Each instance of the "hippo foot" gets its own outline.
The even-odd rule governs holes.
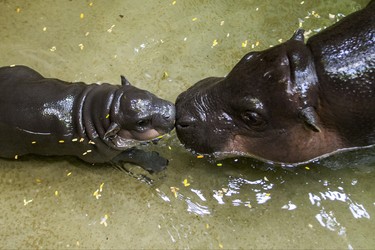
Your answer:
[[[144,169],[151,173],[154,173],[159,172],[165,169],[168,164],[168,160],[160,156],[159,153],[153,151],[151,152],[147,152],[139,149],[133,148],[130,149],[125,151],[120,154],[111,161],[115,164],[126,163],[132,163],[138,165]]]

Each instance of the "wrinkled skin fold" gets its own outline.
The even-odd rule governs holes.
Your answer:
[[[57,79],[45,78],[37,72],[25,66],[0,67],[0,157],[15,158],[28,154],[45,155],[69,155],[76,156],[89,163],[101,163],[114,161],[131,162],[139,165],[150,171],[156,172],[161,170],[167,165],[167,160],[152,152],[143,152],[134,148],[141,142],[152,140],[169,132],[174,128],[175,116],[175,108],[173,104],[159,98],[147,91],[139,89],[133,86],[122,76],[122,85],[100,84],[85,84],[81,82],[69,83]]]
[[[375,20],[375,5],[373,0],[367,7],[346,17],[327,29],[309,39],[305,45],[304,41],[303,30],[297,30],[291,39],[284,43],[263,51],[251,52],[243,57],[226,77],[210,77],[200,81],[178,96],[176,103],[176,129],[178,137],[186,147],[197,153],[225,155],[246,155],[269,161],[294,164],[303,162],[347,148],[362,147],[375,144],[375,85],[374,81],[375,51],[374,40]]]

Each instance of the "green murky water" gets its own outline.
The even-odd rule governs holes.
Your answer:
[[[156,248],[160,249],[293,248],[374,248],[375,184],[375,152],[370,150],[331,157],[322,163],[312,164],[292,170],[271,167],[250,159],[230,159],[216,163],[196,158],[183,149],[174,133],[153,148],[171,160],[167,171],[152,177],[155,184],[149,185],[108,166],[91,166],[73,158],[48,158],[28,157],[17,161],[0,159],[0,249],[17,248]],[[289,38],[294,30],[301,25],[312,35],[340,18],[364,6],[369,1],[322,1],[296,0],[280,1],[200,1],[196,0],[144,1],[51,1],[14,1],[0,0],[0,65],[23,64],[30,66],[46,76],[72,81],[120,83],[120,74],[125,74],[134,85],[147,89],[172,102],[180,92],[206,76],[224,76],[247,51],[265,49]],[[138,167],[127,165],[133,172],[142,173]]]

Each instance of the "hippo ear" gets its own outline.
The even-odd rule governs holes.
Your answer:
[[[290,40],[294,40],[304,42],[304,32],[305,32],[304,30],[299,28],[300,29],[297,29],[293,35]]]
[[[300,116],[301,118],[307,126],[307,128],[308,128],[315,132],[321,132],[321,130],[317,124],[317,115],[313,107],[306,107],[300,111]]]
[[[129,81],[122,75],[121,76],[121,82],[122,86],[130,86],[131,85]]]
[[[104,135],[104,139],[107,139],[116,135],[120,130],[120,126],[116,123],[112,122]]]

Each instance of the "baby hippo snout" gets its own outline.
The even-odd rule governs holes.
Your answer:
[[[176,110],[174,104],[170,102],[166,102],[166,104],[162,107],[160,108],[162,109],[160,113],[155,118],[155,127],[159,128],[160,130],[164,132],[168,132],[174,129],[175,122],[176,116]]]

